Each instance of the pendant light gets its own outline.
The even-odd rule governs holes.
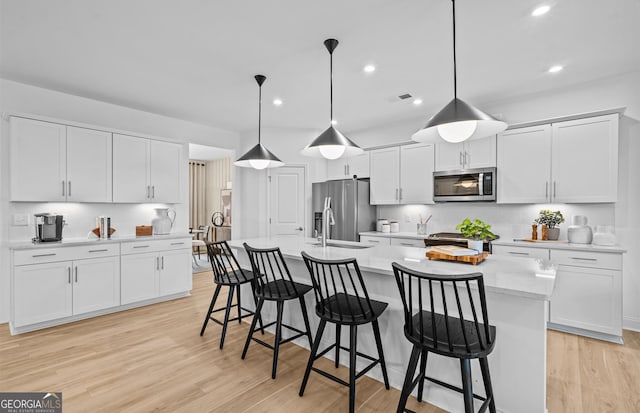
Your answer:
[[[332,160],[342,157],[352,157],[363,153],[364,150],[333,127],[333,52],[339,43],[337,39],[326,39],[324,43],[330,55],[330,126],[321,134],[303,149],[302,154],[306,156],[315,157],[322,157]]]
[[[498,120],[458,98],[457,93],[456,41],[455,0],[452,0],[453,10],[453,57],[454,79],[454,98],[441,110],[429,120],[424,128],[413,134],[412,140],[420,142],[438,143],[442,139],[448,142],[455,143],[467,140],[488,137],[504,130],[508,127],[505,122]]]
[[[234,165],[241,167],[249,167],[260,170],[262,169],[279,167],[285,165],[282,161],[265,147],[261,143],[261,106],[262,98],[261,89],[266,77],[262,75],[255,75],[254,77],[259,86],[259,105],[258,128],[258,143],[235,162]]]

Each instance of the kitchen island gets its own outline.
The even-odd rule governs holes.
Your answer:
[[[279,246],[295,281],[311,284],[311,280],[300,254],[303,250],[311,256],[327,259],[357,258],[371,298],[387,302],[389,306],[379,321],[390,383],[395,388],[402,388],[411,348],[403,333],[403,313],[401,301],[391,265],[393,261],[420,271],[444,274],[483,272],[484,278],[489,318],[497,330],[495,349],[489,357],[489,361],[497,408],[503,412],[529,412],[542,413],[546,411],[546,334],[547,304],[554,287],[556,267],[547,260],[489,256],[486,261],[476,266],[466,264],[426,260],[425,255],[426,249],[400,246],[384,246],[364,247],[358,243],[331,241],[335,246],[320,247],[315,239],[295,237],[276,237],[228,241],[242,267],[251,268],[242,242],[257,248]],[[457,386],[461,385],[459,364],[457,360],[430,354],[427,374]],[[426,382],[424,400],[450,411],[463,411],[462,394]],[[359,333],[358,350],[366,354],[376,354],[372,331],[364,327]],[[284,322],[299,328],[303,326],[297,303],[284,310]],[[483,395],[484,391],[479,366],[472,362],[474,393]],[[306,300],[313,334],[319,323],[315,315],[313,294],[309,294]],[[327,328],[323,337],[322,349],[334,342],[334,329]],[[275,308],[264,306],[263,315],[266,320],[275,319]],[[374,368],[367,374],[382,382],[380,368]],[[253,301],[244,293],[243,304],[251,308]],[[308,342],[299,339],[296,344],[308,348]],[[314,375],[312,381],[325,379]],[[331,351],[326,357],[334,357]]]

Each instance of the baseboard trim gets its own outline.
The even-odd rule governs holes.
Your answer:
[[[618,344],[624,344],[622,337],[614,335],[586,330],[578,328],[561,325],[550,322],[547,322],[547,328],[549,329],[587,337],[607,341]]]
[[[636,332],[640,332],[640,319],[638,318],[628,317],[624,317],[623,320],[623,328],[627,330],[635,331]]]

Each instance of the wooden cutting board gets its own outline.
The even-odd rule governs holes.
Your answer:
[[[429,251],[426,253],[426,257],[430,260],[444,260],[448,261],[469,263],[473,265],[476,265],[481,262],[490,254],[486,251],[476,255],[460,256],[454,256],[437,252]]]

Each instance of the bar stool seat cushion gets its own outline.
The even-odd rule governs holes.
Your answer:
[[[461,358],[471,358],[486,357],[493,349],[495,343],[496,327],[489,325],[490,344],[487,346],[487,341],[484,336],[484,324],[478,323],[484,347],[480,343],[475,324],[471,321],[464,320],[462,324],[464,325],[464,333],[459,318],[449,316],[449,333],[453,350],[449,349],[447,337],[446,317],[441,314],[435,313],[434,318],[436,327],[434,332],[432,325],[432,312],[423,310],[420,318],[420,313],[416,313],[412,318],[413,331],[408,331],[405,326],[405,335],[408,340],[415,344],[428,347],[430,351],[447,356],[458,356]],[[469,348],[468,352],[465,343],[465,334]],[[422,329],[420,326],[422,317],[422,321]]]
[[[363,297],[359,298],[353,295],[343,293],[339,293],[329,297],[323,302],[316,303],[316,314],[322,319],[333,322],[344,324],[365,324],[377,319],[387,307],[387,303],[369,299],[371,306],[367,305],[367,300]]]
[[[287,300],[299,297],[304,295],[312,289],[312,286],[296,282],[294,282],[287,280],[279,279],[277,280],[268,282],[263,285],[259,285],[256,290],[256,295],[259,297],[263,297],[267,300]]]

